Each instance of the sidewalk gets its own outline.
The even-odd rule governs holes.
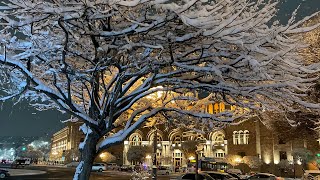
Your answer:
[[[38,175],[47,173],[44,171],[36,170],[20,169],[4,169],[8,171],[9,171],[10,176],[19,176],[26,175],[26,176],[33,175]]]
[[[67,166],[65,165],[59,165],[61,164],[56,165],[42,164],[32,164],[29,166],[40,167],[56,167],[67,168]],[[70,168],[69,166],[68,168]]]

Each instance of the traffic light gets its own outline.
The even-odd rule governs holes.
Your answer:
[[[22,147],[22,151],[26,151],[26,147]]]

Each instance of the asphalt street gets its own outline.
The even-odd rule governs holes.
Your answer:
[[[73,176],[75,169],[71,168],[51,167],[28,167],[28,169],[31,169],[45,171],[48,173],[37,175],[33,175],[15,176],[7,178],[9,180],[61,180],[69,180],[73,179]],[[91,175],[90,180],[130,180],[131,178],[131,173],[127,172],[113,171],[107,171],[105,172],[92,172]],[[176,176],[167,176],[159,175],[157,180],[167,180],[176,179]]]

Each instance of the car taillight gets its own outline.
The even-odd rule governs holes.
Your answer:
[[[276,180],[282,180],[284,179],[280,177],[276,177]]]

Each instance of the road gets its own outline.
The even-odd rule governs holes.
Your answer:
[[[14,180],[68,180],[73,179],[73,176],[75,169],[71,168],[53,167],[28,167],[28,169],[39,170],[48,172],[46,174],[26,176],[18,176],[10,177],[7,179]],[[131,178],[131,173],[126,172],[112,171],[107,171],[105,172],[92,172],[91,175],[90,180],[130,180]],[[157,180],[167,180],[176,179],[177,176],[167,176],[159,175]]]

